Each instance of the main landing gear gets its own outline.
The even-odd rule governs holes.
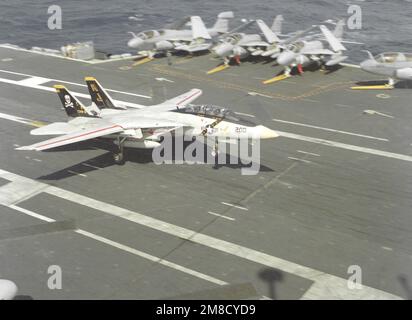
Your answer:
[[[120,165],[124,164],[124,143],[126,139],[125,137],[121,138],[120,136],[118,139],[117,137],[117,145],[116,143],[117,152],[114,152],[113,155],[113,159],[116,164]]]
[[[218,139],[216,139],[215,142],[214,146],[213,146],[211,154],[214,158],[214,164],[213,169],[218,169],[219,167],[218,158],[219,152],[219,148]]]

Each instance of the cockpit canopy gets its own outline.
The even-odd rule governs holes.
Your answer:
[[[256,124],[254,122],[244,118],[227,108],[209,104],[201,105],[188,104],[188,105],[182,108],[175,110],[177,112],[191,114],[204,117],[224,119],[226,121],[242,125],[249,126],[255,126]]]
[[[198,115],[202,115],[211,117],[222,118],[226,118],[231,117],[235,119],[237,118],[235,113],[232,111],[226,108],[208,104],[202,105],[196,105],[190,104],[181,109],[180,107],[179,112],[181,112],[188,113]]]
[[[164,34],[164,30],[147,30],[149,31],[144,31],[139,33],[137,36],[143,40],[147,40],[160,35]]]
[[[238,33],[235,33],[225,38],[225,42],[232,44],[233,44],[233,45],[238,43],[242,38],[242,34]]]
[[[375,55],[375,60],[380,63],[386,63],[403,62],[407,61],[408,62],[412,62],[412,53],[389,52],[388,52],[387,53],[383,53],[376,56]]]
[[[300,51],[301,51],[305,44],[302,41],[298,41],[294,43],[289,45],[287,48],[291,51],[297,53]]]

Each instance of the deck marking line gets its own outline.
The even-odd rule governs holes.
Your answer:
[[[277,122],[289,124],[306,127],[316,129],[332,132],[338,133],[355,136],[382,141],[389,141],[388,139],[376,137],[355,133],[344,131],[328,128],[321,127],[307,124],[300,123],[289,121],[277,119],[272,119],[272,121]]]
[[[210,211],[208,211],[209,214],[219,217],[232,221],[234,221],[237,219],[223,215]]]
[[[401,154],[384,151],[375,149],[357,146],[338,142],[334,141],[317,138],[310,137],[302,135],[276,130],[277,133],[281,136],[287,138],[299,140],[314,143],[323,145],[333,147],[370,154],[384,157],[389,158],[396,159],[409,162],[412,162],[412,156]]]
[[[12,181],[19,181],[23,183],[31,182],[35,182],[44,187],[44,192],[76,203],[150,228],[159,231],[209,247],[244,259],[302,277],[311,280],[315,282],[303,298],[321,299],[403,299],[393,294],[377,289],[363,285],[362,289],[354,290],[349,289],[347,285],[347,279],[336,276],[302,265],[273,256],[260,251],[249,248],[210,236],[160,220],[123,208],[97,200],[69,191],[32,180],[10,172],[0,169],[0,177]]]
[[[214,283],[218,285],[227,285],[228,283],[219,279],[210,276],[185,267],[177,264],[152,255],[146,253],[98,235],[87,231],[82,229],[77,229],[73,231],[84,236],[105,244],[106,244],[121,250],[143,258],[162,265],[179,271],[201,279],[210,282]],[[10,208],[25,214],[49,223],[56,222],[56,220],[50,218],[36,213],[32,211],[26,209],[15,205],[9,205]]]
[[[233,207],[241,210],[248,211],[248,209],[247,208],[236,205],[229,203],[225,202],[221,202],[221,204],[223,204],[227,206]]]

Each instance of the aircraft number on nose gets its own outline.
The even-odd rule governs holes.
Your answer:
[[[235,130],[236,133],[246,133],[247,129],[246,127],[236,127]]]

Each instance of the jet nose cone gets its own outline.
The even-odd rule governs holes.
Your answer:
[[[264,126],[259,125],[258,127],[260,132],[260,139],[270,139],[274,138],[279,137],[279,134],[275,131]]]
[[[279,65],[288,66],[293,63],[295,56],[296,55],[292,52],[288,51],[284,51],[278,56],[277,61]]]
[[[128,47],[136,49],[140,47],[144,42],[143,40],[137,37],[130,39],[127,44],[128,46]]]
[[[7,280],[0,279],[0,300],[9,300],[13,299],[16,295],[18,290],[17,286],[11,281]]]

